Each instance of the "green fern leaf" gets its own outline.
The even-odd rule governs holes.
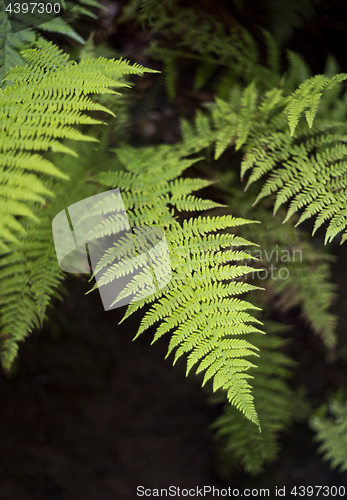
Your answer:
[[[182,354],[188,353],[187,374],[194,364],[197,372],[205,372],[203,384],[212,378],[215,389],[223,388],[230,403],[242,411],[253,422],[258,423],[248,382],[248,369],[254,364],[243,358],[254,353],[251,344],[234,342],[234,335],[261,331],[248,323],[257,321],[246,310],[258,308],[233,296],[256,288],[250,285],[237,283],[235,279],[254,268],[233,264],[246,256],[244,252],[227,249],[231,242],[234,246],[249,245],[249,241],[233,235],[229,229],[252,222],[247,220],[230,216],[198,217],[186,219],[180,225],[168,205],[187,210],[204,209],[219,205],[184,194],[190,192],[197,186],[205,186],[207,181],[186,179],[178,180],[178,176],[197,159],[185,160],[186,147],[172,149],[162,146],[155,148],[136,149],[124,145],[116,151],[124,166],[124,171],[97,175],[94,179],[108,187],[117,185],[124,195],[128,216],[132,225],[153,224],[164,229],[170,253],[172,276],[170,282],[149,297],[140,298],[149,283],[145,273],[141,273],[114,299],[118,300],[133,294],[137,300],[128,307],[126,317],[147,303],[153,304],[142,320],[137,336],[149,327],[159,321],[153,342],[168,332],[172,335],[167,355],[176,350],[175,362]],[[97,286],[102,286],[112,280],[133,270],[134,264],[122,265],[113,260],[124,252],[124,244],[131,240],[124,239],[105,252],[96,269],[101,274]],[[205,117],[201,115],[198,127],[201,133],[206,127]],[[148,205],[145,209],[137,208],[140,198],[147,200]],[[107,217],[107,229],[112,231],[112,212]],[[129,172],[133,173],[130,193]],[[106,233],[106,226],[101,230]]]
[[[334,88],[339,83],[347,79],[347,74],[342,74],[330,78],[324,75],[317,75],[307,80],[299,86],[293,95],[291,101],[287,106],[285,110],[288,114],[288,120],[292,137],[293,135],[301,114],[307,108],[309,108],[306,114],[307,121],[310,127],[312,127],[313,120],[316,114],[320,100],[322,95],[322,91]]]
[[[33,172],[46,175],[39,182],[33,182],[32,188],[39,189],[33,193],[38,195],[45,185],[45,180],[52,176],[66,177],[52,163],[33,151],[48,150],[69,151],[56,140],[66,138],[87,141],[95,141],[95,139],[82,134],[70,126],[77,124],[96,124],[102,122],[83,115],[80,111],[89,110],[109,111],[104,107],[94,102],[85,94],[93,92],[113,92],[108,87],[124,85],[117,78],[127,74],[141,74],[146,69],[138,65],[130,67],[127,61],[120,61],[100,59],[83,61],[79,64],[68,60],[68,56],[51,43],[40,41],[35,48],[23,51],[23,55],[30,64],[26,66],[12,69],[5,78],[14,84],[0,91],[0,120],[2,132],[0,138],[0,185],[8,184],[8,176],[10,171],[14,173],[13,182],[21,175],[28,180],[33,179]],[[32,217],[34,205],[23,203],[22,189],[3,190],[0,214],[7,214],[5,220],[1,216],[2,224],[6,229],[6,235],[0,233],[0,241],[4,236],[8,237],[8,232],[15,227],[14,219],[19,216]],[[41,200],[36,195],[36,202]],[[50,68],[49,73],[44,71]]]

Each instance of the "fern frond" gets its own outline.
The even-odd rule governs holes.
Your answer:
[[[347,469],[347,404],[335,398],[329,401],[329,410],[332,417],[328,418],[323,415],[316,415],[311,417],[310,422],[310,426],[316,433],[315,440],[321,442],[317,452],[324,454],[323,460],[330,461],[331,468],[339,468],[340,472],[345,472]],[[322,406],[319,411],[321,413],[324,408]]]
[[[88,61],[77,64],[51,43],[39,41],[36,47],[22,53],[30,64],[12,69],[6,77],[14,83],[0,92],[0,240],[2,255],[0,261],[1,293],[0,308],[1,348],[2,362],[5,369],[9,370],[18,351],[18,343],[43,321],[48,304],[62,278],[62,273],[57,263],[52,237],[52,220],[56,214],[75,201],[79,191],[77,185],[81,182],[86,161],[84,157],[76,176],[77,154],[68,144],[61,144],[60,139],[68,138],[92,144],[98,141],[93,137],[83,135],[69,125],[102,123],[83,114],[85,110],[108,111],[105,107],[93,102],[86,94],[93,92],[113,92],[108,87],[125,85],[121,76],[128,74],[142,74],[146,69],[138,65],[129,69],[127,61],[103,60]],[[73,161],[68,166],[56,156],[55,152],[66,153]],[[83,197],[94,194],[96,190],[82,184]],[[72,173],[71,184],[67,181]],[[93,83],[88,79],[93,75]],[[87,157],[92,157],[90,150]],[[58,162],[63,168],[57,167]]]
[[[236,218],[229,215],[208,217],[203,216],[187,219],[181,224],[176,220],[173,212],[167,205],[180,209],[186,193],[207,184],[204,180],[177,179],[185,169],[198,159],[184,160],[186,151],[183,145],[181,152],[177,147],[172,149],[165,146],[153,148],[137,149],[123,146],[116,151],[123,164],[122,171],[97,175],[94,179],[109,188],[116,186],[123,192],[128,216],[132,225],[153,224],[164,229],[170,253],[172,275],[169,283],[149,297],[140,298],[146,282],[145,274],[141,274],[130,282],[126,289],[115,299],[123,298],[130,293],[137,294],[138,301],[129,305],[126,317],[147,303],[153,304],[142,320],[136,337],[155,323],[159,322],[153,341],[168,333],[172,335],[167,355],[176,350],[174,362],[184,353],[188,353],[187,374],[195,365],[197,373],[205,371],[204,384],[211,378],[215,389],[224,388],[229,402],[239,409],[253,422],[258,423],[249,387],[247,370],[254,364],[243,358],[254,353],[251,344],[239,342],[233,337],[244,333],[261,331],[248,323],[260,323],[246,311],[258,308],[233,296],[255,288],[251,285],[237,283],[235,279],[253,268],[234,264],[245,256],[244,252],[226,250],[231,242],[236,246],[247,245],[251,242],[231,234],[230,229],[253,221]],[[97,281],[99,287],[113,278],[133,270],[133,266],[123,266],[112,260],[122,252],[120,247],[128,240],[116,243],[107,251],[99,262],[98,271],[106,270]],[[192,203],[185,206],[185,210],[206,209],[206,204],[197,198],[191,199]],[[144,211],[139,208],[139,198],[144,198],[149,207]],[[130,192],[129,178],[132,179]],[[113,218],[111,213],[106,220]],[[142,217],[145,212],[148,218]]]
[[[311,128],[322,96],[322,91],[332,89],[339,83],[347,79],[347,74],[341,74],[330,77],[323,75],[317,75],[307,80],[305,80],[293,94],[290,102],[285,109],[285,112],[288,113],[288,119],[292,137],[302,112],[303,113],[305,110],[305,115],[310,128]]]
[[[108,111],[105,107],[92,101],[86,94],[94,92],[113,92],[109,87],[126,85],[117,79],[127,74],[142,74],[146,69],[138,65],[130,67],[128,62],[102,59],[83,61],[79,64],[69,60],[68,56],[51,43],[40,41],[35,48],[23,51],[24,58],[31,63],[26,66],[14,68],[7,75],[5,80],[12,81],[12,85],[0,91],[0,185],[8,185],[12,181],[13,188],[2,191],[2,203],[0,203],[0,219],[7,236],[0,232],[0,243],[6,245],[4,238],[8,240],[8,232],[14,234],[16,216],[32,217],[34,204],[24,203],[22,198],[23,192],[18,183],[18,177],[23,176],[22,184],[31,181],[34,175],[39,176],[32,184],[32,191],[38,201],[42,201],[38,195],[42,193],[49,176],[65,177],[52,163],[35,152],[41,150],[72,151],[59,144],[59,139],[67,138],[76,140],[91,141],[96,140],[82,134],[70,126],[78,124],[96,124],[101,122],[84,115],[81,111],[93,110]]]
[[[193,152],[198,152],[198,147],[207,147],[211,142],[215,142],[215,159],[218,159],[228,146],[242,147],[244,153],[241,165],[241,179],[251,169],[246,188],[263,177],[268,176],[254,203],[258,203],[263,198],[276,192],[276,201],[274,205],[274,214],[285,203],[290,203],[285,222],[299,210],[303,211],[298,224],[311,217],[316,216],[313,233],[328,220],[325,243],[331,242],[339,232],[344,231],[342,242],[346,239],[346,162],[344,161],[346,153],[344,130],[346,126],[343,120],[347,113],[347,92],[341,100],[328,99],[315,119],[322,92],[332,92],[335,98],[339,83],[347,78],[345,74],[331,76],[318,75],[305,81],[292,96],[284,96],[282,89],[274,88],[257,97],[257,91],[254,82],[247,87],[241,100],[239,89],[236,85],[226,101],[216,97],[216,103],[209,103],[205,106],[210,110],[211,118],[206,142],[201,140],[194,142],[194,127],[184,124],[188,131],[187,150],[191,144]],[[299,122],[299,117],[305,111],[309,126]],[[286,114],[289,114],[290,131],[286,126]],[[323,118],[328,112],[331,116],[331,121]],[[333,69],[328,67],[327,71],[331,73]]]

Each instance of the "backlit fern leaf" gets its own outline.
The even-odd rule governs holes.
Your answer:
[[[244,413],[251,421],[258,423],[252,400],[247,371],[253,364],[244,357],[255,353],[250,343],[237,341],[233,336],[261,330],[248,323],[257,322],[247,311],[257,307],[233,296],[256,288],[252,285],[239,283],[234,280],[253,268],[246,266],[241,266],[236,263],[245,257],[245,251],[228,251],[231,244],[235,246],[250,245],[249,241],[233,235],[229,229],[252,222],[228,215],[207,217],[201,216],[184,220],[182,224],[176,220],[175,213],[169,206],[180,209],[180,201],[200,186],[206,185],[206,181],[188,179],[178,180],[178,175],[198,159],[188,160],[183,158],[185,151],[163,145],[139,150],[124,146],[116,151],[123,164],[123,169],[115,173],[101,173],[94,179],[109,188],[118,187],[124,195],[124,202],[130,222],[134,226],[154,224],[164,229],[170,253],[172,276],[170,282],[154,294],[129,305],[124,319],[147,303],[154,303],[141,322],[137,335],[159,321],[153,342],[165,334],[171,333],[168,355],[176,349],[174,363],[183,353],[188,353],[187,372],[195,365],[197,373],[205,371],[203,385],[212,378],[215,391],[219,388],[225,389],[229,401]],[[98,270],[102,271],[120,251],[120,246],[124,244],[125,240],[107,251],[99,263]],[[106,283],[120,272],[120,267],[116,264],[113,275],[109,271],[98,280],[98,286]],[[207,208],[195,196],[185,210],[199,210]],[[142,286],[142,278],[130,282],[129,293]],[[146,200],[147,208],[138,208],[142,196]],[[129,171],[134,175],[130,193],[129,180]],[[94,234],[101,237],[104,229],[100,228],[101,233]],[[211,207],[219,205],[209,201]]]
[[[142,74],[146,69],[138,65],[131,67],[126,61],[101,59],[82,61],[77,64],[51,43],[40,40],[34,48],[22,52],[29,65],[11,69],[6,78],[14,83],[0,91],[0,241],[2,249],[0,264],[0,307],[1,349],[3,368],[9,370],[17,354],[19,341],[29,334],[34,327],[42,324],[46,309],[62,277],[56,258],[52,237],[52,218],[72,202],[79,193],[75,183],[69,185],[69,175],[76,172],[71,165],[67,168],[61,160],[62,169],[58,168],[56,152],[65,153],[76,162],[77,153],[66,143],[62,143],[60,139],[71,139],[93,144],[97,139],[82,134],[73,127],[77,124],[96,124],[101,122],[81,113],[85,111],[108,111],[105,107],[92,101],[87,94],[92,92],[114,93],[109,87],[125,86],[121,76],[128,74]],[[82,198],[95,193],[95,189],[84,187]],[[80,181],[82,177],[80,170],[75,180]],[[65,199],[68,193],[71,200]]]

